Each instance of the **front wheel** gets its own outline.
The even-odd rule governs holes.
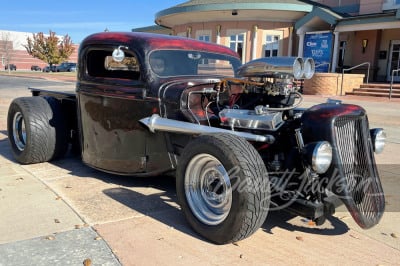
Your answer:
[[[254,233],[262,224],[267,216],[270,200],[270,186],[266,168],[260,156],[251,144],[244,139],[230,134],[216,134],[212,135],[203,135],[195,139],[186,146],[180,157],[177,170],[177,192],[178,200],[188,221],[195,231],[207,239],[218,244],[224,244],[244,239]]]

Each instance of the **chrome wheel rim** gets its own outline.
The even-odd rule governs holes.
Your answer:
[[[14,142],[18,150],[22,151],[25,149],[26,143],[26,133],[25,122],[23,116],[20,112],[16,112],[13,119],[13,136]]]
[[[186,198],[192,213],[203,223],[207,225],[217,225],[223,222],[229,214],[232,203],[232,189],[230,179],[228,173],[220,161],[212,155],[206,154],[198,154],[190,160],[185,172],[185,179],[184,186]]]

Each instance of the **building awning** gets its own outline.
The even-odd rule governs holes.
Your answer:
[[[313,10],[295,23],[295,28],[298,33],[304,33],[310,31],[333,30],[337,32],[360,31],[365,30],[391,29],[400,28],[400,9],[389,12],[355,16],[346,16],[335,12],[328,8],[315,6]]]
[[[330,29],[331,27],[336,25],[340,20],[344,18],[344,16],[331,10],[332,9],[321,7],[315,6],[312,11],[302,18],[298,20],[295,24],[295,29],[299,31],[303,28],[306,28],[313,31],[324,30]]]
[[[132,32],[148,32],[153,33],[164,34],[171,35],[172,33],[171,29],[161,26],[157,25],[153,25],[151,26],[136,28],[131,29]]]
[[[344,18],[337,23],[335,30],[337,32],[359,31],[368,30],[391,29],[400,29],[400,9],[394,11],[385,13],[355,16],[354,17]]]
[[[306,14],[312,11],[313,6],[300,1],[290,0],[281,1],[271,0],[258,1],[256,0],[235,2],[237,1],[215,0],[193,0],[161,11],[156,14],[155,19],[156,24],[171,28],[178,23],[179,25],[191,23],[204,22],[205,17],[209,21],[246,21],[250,20],[267,21],[294,22],[301,18]]]

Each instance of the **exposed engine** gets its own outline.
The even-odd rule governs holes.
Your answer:
[[[237,73],[241,78],[229,78],[213,84],[213,87],[197,86],[188,89],[187,95],[187,101],[182,101],[188,105],[182,107],[187,110],[187,115],[189,119],[200,124],[205,124],[218,126],[215,120],[219,120],[220,126],[229,128],[233,130],[238,129],[243,130],[247,129],[254,130],[277,130],[283,123],[285,116],[293,114],[293,110],[301,104],[302,101],[301,88],[302,79],[313,77],[315,67],[313,60],[309,58],[305,60],[300,58],[286,57],[275,57],[273,58],[264,58],[252,61],[242,66]]]

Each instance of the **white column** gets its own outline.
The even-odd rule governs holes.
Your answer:
[[[303,56],[304,42],[305,37],[305,33],[299,33],[299,44],[298,53],[298,57],[302,57]]]
[[[333,55],[331,65],[331,72],[336,72],[336,68],[338,59],[339,48],[339,32],[334,32],[334,38]]]
[[[293,27],[290,27],[289,30],[289,37],[288,52],[288,56],[292,56],[293,44]]]
[[[221,40],[221,25],[217,25],[216,28],[216,44],[220,44]]]
[[[252,49],[252,60],[256,59],[257,55],[257,37],[258,25],[254,25],[253,28],[253,32]]]

